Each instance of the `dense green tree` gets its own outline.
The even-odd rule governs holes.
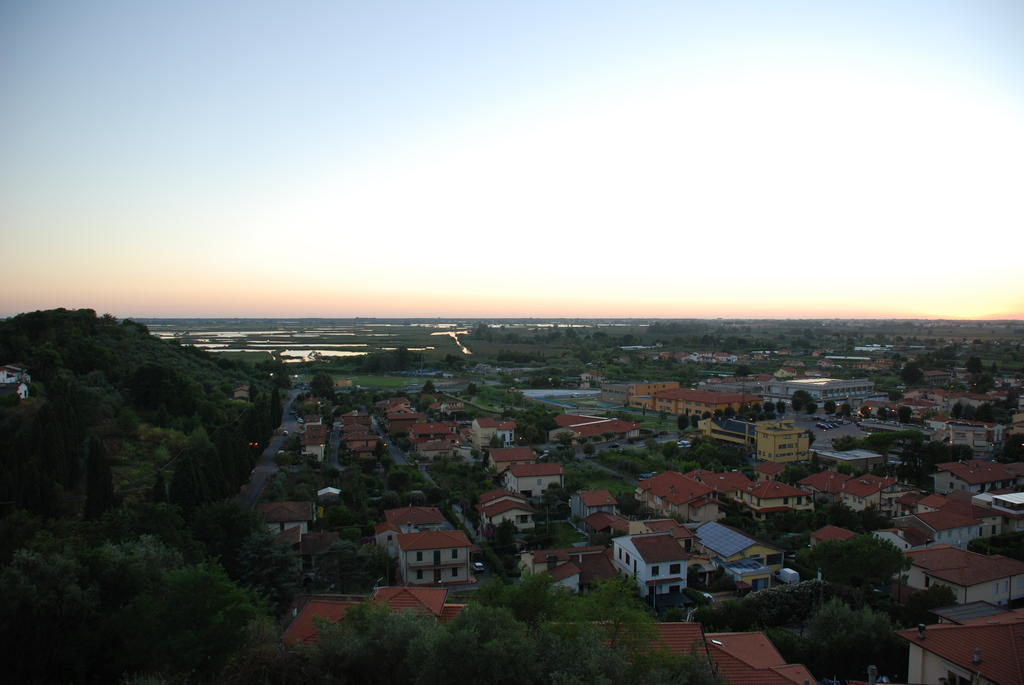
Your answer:
[[[917,362],[907,362],[902,368],[900,372],[900,376],[904,383],[909,386],[915,386],[920,384],[924,379],[924,375],[922,370]]]
[[[198,507],[193,514],[191,528],[194,536],[204,547],[208,558],[219,562],[233,580],[240,580],[246,570],[240,558],[242,546],[251,536],[265,530],[260,515],[244,506],[237,500],[225,499]]]
[[[911,419],[912,415],[912,411],[910,407],[905,405],[900,405],[897,410],[897,414],[898,420],[902,423],[909,423]]]
[[[200,564],[166,572],[158,589],[138,597],[131,605],[131,613],[135,618],[133,630],[125,639],[125,655],[132,670],[163,670],[170,673],[193,674],[199,678],[206,678],[218,672],[229,657],[244,644],[247,625],[265,615],[260,603],[252,593],[233,584],[218,565]]]
[[[114,505],[112,475],[106,452],[102,442],[97,436],[91,436],[88,442],[86,453],[86,498],[84,514],[87,519],[95,519]]]
[[[860,588],[886,585],[905,568],[907,562],[901,551],[890,543],[865,533],[849,540],[824,541],[797,553],[797,563],[809,572],[821,571],[825,579],[831,582]]]
[[[866,607],[856,611],[840,600],[834,598],[821,607],[811,619],[807,632],[808,659],[806,664],[813,673],[825,673],[844,679],[866,679],[868,666],[875,665],[881,673],[902,673],[906,666],[906,646],[895,636],[892,624],[886,614],[875,612]]]
[[[973,374],[980,374],[983,370],[983,366],[979,357],[975,356],[970,356],[967,360],[965,366],[967,372]]]
[[[930,610],[950,606],[958,603],[957,596],[949,586],[940,584],[934,584],[930,588],[912,593],[906,601],[903,607],[902,618],[903,624],[909,626],[916,626],[922,623],[929,624],[937,623],[938,619]]]
[[[824,404],[823,408],[826,414],[835,414],[837,406],[834,400],[827,400]]]

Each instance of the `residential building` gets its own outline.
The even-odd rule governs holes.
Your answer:
[[[716,472],[704,469],[696,469],[683,475],[706,485],[714,490],[719,496],[723,496],[738,503],[743,503],[745,493],[756,484],[739,471]]]
[[[745,421],[737,419],[724,419],[708,418],[699,421],[698,427],[706,438],[752,448],[756,443],[757,428],[755,423]]]
[[[0,367],[0,385],[16,384],[21,383],[30,384],[31,378],[26,367],[19,364],[6,364]]]
[[[981,616],[961,624],[945,623],[898,631],[898,635],[909,643],[907,682],[912,683],[946,683],[950,685],[1004,685],[1012,683],[1024,683],[1024,609],[1005,614]]]
[[[634,496],[648,510],[670,517],[678,517],[686,521],[697,521],[701,522],[714,521],[720,518],[717,496],[711,487],[687,477],[677,472],[662,472],[650,478],[639,480]]]
[[[615,497],[607,490],[582,490],[574,493],[570,496],[570,510],[572,515],[581,519],[585,518],[594,513],[603,512],[614,514],[618,513],[618,503]]]
[[[490,466],[495,470],[497,474],[502,474],[510,467],[516,465],[537,463],[537,456],[531,447],[512,447],[510,448],[490,448],[488,455],[488,461]]]
[[[757,482],[774,481],[780,479],[786,467],[781,463],[770,461],[758,462],[754,469],[757,480]]]
[[[580,523],[587,534],[605,533],[613,536],[630,533],[630,521],[616,513],[605,511],[596,511],[581,519]]]
[[[764,632],[730,633],[709,633],[705,635],[708,652],[716,671],[727,683],[739,685],[744,684],[771,685],[804,685],[817,682],[803,664],[788,664]]]
[[[407,433],[410,427],[415,423],[425,421],[428,417],[423,413],[403,410],[401,411],[389,412],[385,414],[385,422],[388,432],[393,435],[397,433]]]
[[[586,546],[522,552],[519,557],[519,566],[523,573],[546,573],[552,576],[556,584],[577,594],[582,589],[591,587],[600,581],[614,577],[617,572],[611,561],[612,549],[602,546]]]
[[[592,387],[600,387],[605,380],[605,376],[599,373],[587,371],[580,374],[580,389],[586,389]]]
[[[926,535],[915,528],[909,527],[901,528],[895,527],[872,531],[872,535],[879,539],[887,541],[899,549],[904,552],[914,549],[919,549],[925,547],[932,542]]]
[[[991,494],[990,505],[991,512],[1001,517],[1001,531],[1005,533],[1018,532],[1024,530],[1024,491],[1014,493]]]
[[[870,474],[862,474],[846,480],[842,485],[841,501],[853,511],[862,511],[872,506],[885,516],[894,516],[897,510],[896,500],[909,489],[892,478],[884,478]]]
[[[453,422],[417,422],[409,426],[407,433],[408,440],[413,444],[423,442],[442,440],[457,441],[458,425]]]
[[[526,498],[516,493],[501,489],[496,489],[480,495],[476,508],[480,514],[480,532],[486,537],[493,537],[498,527],[505,521],[510,521],[515,527],[517,532],[532,530],[535,526],[534,519],[535,509],[527,503]]]
[[[628,521],[628,534],[633,535],[648,533],[669,533],[683,549],[688,553],[693,551],[693,544],[696,538],[692,530],[673,519],[668,518],[664,519],[652,519]]]
[[[733,578],[738,590],[762,589],[770,586],[772,575],[783,567],[784,559],[783,550],[729,526],[715,522],[710,522],[699,525],[693,529],[696,536],[695,551],[700,550],[707,552],[715,562]]]
[[[562,487],[564,483],[564,470],[560,463],[538,463],[514,465],[508,468],[503,475],[505,487],[510,490],[528,497],[539,497],[551,486]]]
[[[302,535],[309,531],[309,526],[315,519],[314,507],[312,502],[294,501],[262,503],[256,505],[256,510],[263,515],[267,529],[273,533],[278,533],[290,528],[297,528]]]
[[[1000,489],[1006,489],[1016,487],[1017,481],[1017,475],[1011,471],[1003,464],[975,459],[962,462],[949,462],[936,465],[938,472],[933,474],[934,487],[935,493],[947,493],[957,490],[965,490],[973,493],[977,493]]]
[[[683,592],[687,579],[687,562],[689,556],[668,532],[616,537],[612,541],[612,562],[616,569],[633,578],[641,594],[657,608],[682,605],[686,602]]]
[[[558,427],[549,431],[548,436],[549,441],[557,442],[562,434],[570,434],[574,440],[580,441],[590,438],[601,436],[622,440],[640,437],[640,425],[636,423],[613,418],[579,415],[562,414],[554,417]]]
[[[985,601],[1001,606],[1012,605],[1024,599],[1024,563],[999,555],[983,555],[946,544],[942,544],[908,551],[904,554],[912,563],[906,579],[906,587],[917,590],[923,590],[937,584],[949,586],[953,591],[959,604],[977,601]]]
[[[399,571],[404,584],[411,585],[462,584],[472,582],[470,556],[473,546],[460,529],[447,531],[432,531],[401,534],[397,536]]]
[[[327,427],[321,424],[315,424],[311,425],[307,423],[305,430],[300,437],[301,452],[303,456],[312,457],[321,463],[324,459],[324,452],[327,439]]]
[[[283,642],[287,645],[316,643],[319,636],[318,621],[326,621],[336,623],[342,621],[348,609],[367,601],[385,604],[392,613],[410,612],[417,615],[431,616],[442,624],[450,622],[465,608],[464,604],[447,604],[448,587],[383,587],[375,590],[371,597],[355,595],[309,595],[300,597],[293,606],[292,619],[282,635]]]
[[[414,444],[415,452],[418,459],[431,462],[454,456],[456,449],[455,445],[451,440],[445,439],[438,439]]]
[[[843,484],[853,477],[831,470],[825,470],[806,477],[798,481],[798,485],[803,489],[809,492],[817,499],[821,499],[828,503],[842,500]]]
[[[927,425],[935,431],[933,439],[944,442],[952,446],[958,445],[968,447],[976,457],[990,456],[1003,444],[1005,437],[1004,426],[1000,424],[969,420],[944,420],[935,419],[926,421]]]
[[[844,528],[832,525],[827,525],[810,533],[809,547],[812,547],[819,543],[829,541],[845,541],[857,537],[857,533]]]
[[[500,420],[487,417],[478,417],[472,421],[472,445],[477,449],[483,449],[491,445],[492,441],[496,436],[500,447],[510,447],[514,441],[516,424],[514,420]]]
[[[742,503],[753,515],[755,519],[763,520],[770,514],[794,511],[813,511],[813,496],[802,490],[781,482],[763,482],[750,486],[743,494]]]

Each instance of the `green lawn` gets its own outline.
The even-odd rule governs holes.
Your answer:
[[[628,482],[616,478],[606,471],[585,463],[571,462],[565,466],[573,483],[580,482],[580,488],[588,490],[609,490],[616,498],[632,496],[634,489]]]
[[[562,521],[558,521],[549,523],[538,523],[534,532],[538,535],[546,536],[550,535],[550,541],[546,546],[550,548],[560,548],[573,546],[576,543],[585,541],[586,537],[581,534],[569,523]]]
[[[406,377],[380,376],[348,376],[341,374],[337,374],[337,377],[344,378],[350,378],[355,385],[374,388],[395,388],[402,387],[414,384],[416,380]]]

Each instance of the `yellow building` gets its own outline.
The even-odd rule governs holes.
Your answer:
[[[721,413],[728,409],[739,410],[745,405],[759,405],[762,400],[761,396],[741,393],[728,393],[678,388],[657,390],[650,394],[640,393],[630,399],[630,406],[677,415],[699,415]]]
[[[797,428],[792,420],[757,422],[755,436],[757,456],[757,460],[778,463],[787,463],[805,460],[809,458],[810,437],[805,430]]]
[[[747,446],[755,449],[758,460],[785,463],[809,459],[810,438],[807,432],[795,427],[791,420],[749,422],[736,419],[718,419],[710,418],[699,421],[698,426],[705,437],[718,441]]]
[[[748,508],[756,519],[764,519],[767,515],[780,512],[813,510],[813,496],[805,491],[777,481],[766,481],[758,484],[746,490],[743,494],[742,504]]]
[[[704,550],[737,584],[737,588],[759,590],[770,586],[772,575],[780,570],[785,562],[783,550],[756,539],[737,529],[715,522],[710,522],[697,527],[695,531],[698,540],[694,548]]]

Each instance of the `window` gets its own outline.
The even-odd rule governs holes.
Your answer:
[[[416,579],[418,580],[422,580],[423,576],[423,571],[421,570],[417,570],[416,573]]]
[[[422,551],[417,551],[416,554],[416,561],[422,561],[423,559],[423,555]]]
[[[669,573],[674,575],[680,573],[681,564],[676,563],[674,564],[670,564],[669,569]]]
[[[627,552],[625,555],[625,561],[627,566],[629,565],[631,561],[629,553]]]
[[[651,568],[651,573],[652,577],[656,577],[660,575],[660,567],[657,565],[653,565]]]
[[[459,568],[457,567],[451,569],[452,573],[451,574],[453,577],[457,577],[458,575]]]
[[[457,559],[458,557],[458,549],[452,549],[451,552],[451,558],[453,559]]]

